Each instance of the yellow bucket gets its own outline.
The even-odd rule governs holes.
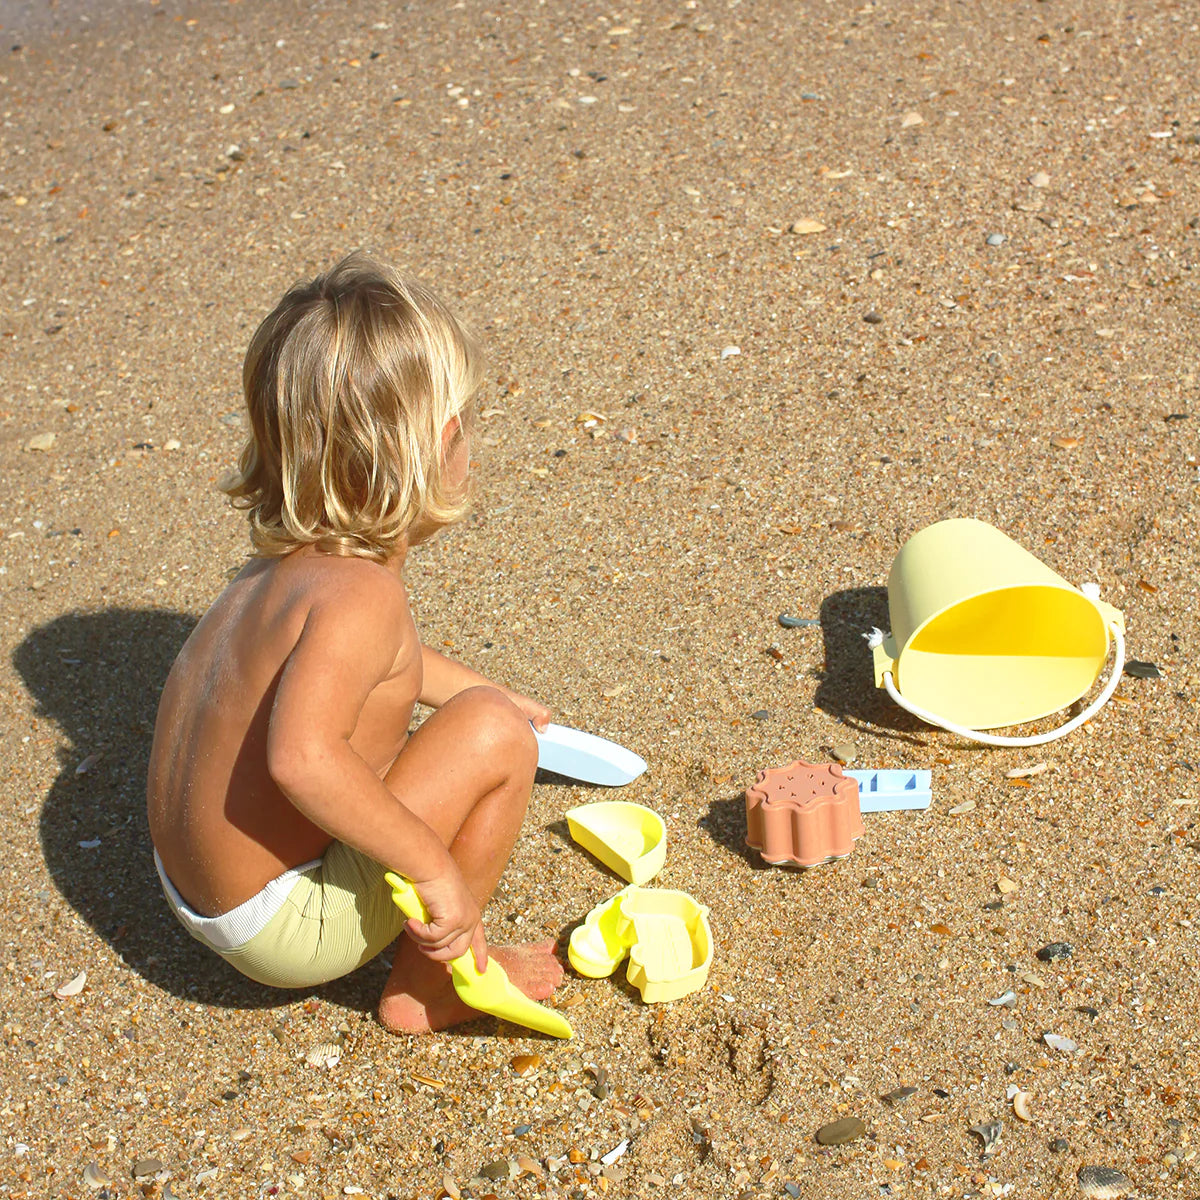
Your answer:
[[[974,519],[951,519],[929,526],[912,536],[896,556],[887,581],[891,634],[869,637],[874,652],[876,682],[908,711],[944,728],[993,744],[1034,744],[1064,734],[1090,718],[1108,698],[1119,678],[1124,652],[1122,613],[1093,596],[1094,588],[1077,589],[994,527]],[[977,734],[978,730],[1018,724],[1040,718],[1074,703],[1091,688],[1104,668],[1112,637],[1118,647],[1113,675],[1106,690],[1087,711],[1051,734],[1009,739]]]

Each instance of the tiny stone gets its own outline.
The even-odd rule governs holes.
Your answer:
[[[884,321],[882,315],[872,310],[863,315],[863,321],[870,324],[880,324]]]
[[[136,1160],[133,1169],[133,1176],[135,1180],[152,1177],[164,1169],[161,1160],[151,1157]]]
[[[1147,679],[1158,679],[1163,678],[1162,673],[1158,666],[1151,662],[1131,659],[1125,663],[1124,674],[1134,678]]]
[[[849,1117],[823,1126],[816,1131],[816,1140],[819,1144],[829,1146],[843,1145],[861,1138],[866,1133],[866,1127],[863,1121],[856,1117]]]
[[[902,1103],[918,1091],[917,1087],[907,1086],[902,1086],[883,1095],[881,1099],[892,1106],[896,1106]]]
[[[1051,962],[1068,958],[1073,955],[1074,949],[1072,943],[1060,942],[1054,942],[1044,946],[1037,951],[1036,956],[1041,962]]]
[[[986,238],[986,244],[991,247],[998,247],[1004,244],[1005,239],[1005,235],[997,232],[993,232],[988,234]]]
[[[768,710],[764,709],[760,709],[750,714],[752,719],[759,721],[764,721],[768,719],[770,715]]]
[[[522,1137],[526,1135],[531,1131],[532,1127],[530,1124],[521,1124],[514,1127],[513,1134],[518,1137]]]
[[[861,885],[863,888],[874,889],[878,888],[878,879],[872,875],[868,875],[862,880]]]
[[[995,367],[1000,365],[1002,361],[1002,356],[999,352],[993,351],[987,355],[986,361],[988,365]]]
[[[478,1177],[492,1181],[507,1180],[511,1178],[511,1168],[508,1160],[496,1160],[483,1166],[478,1173]]]
[[[1069,1148],[1069,1144],[1067,1140],[1060,1137],[1052,1140],[1049,1144],[1049,1149],[1055,1153],[1061,1153],[1066,1152]]]
[[[855,746],[850,743],[840,743],[832,747],[832,754],[839,762],[846,763],[852,762],[857,756],[857,751]]]
[[[52,432],[48,432],[35,435],[28,440],[26,447],[29,451],[46,452],[50,450],[54,444],[56,439],[56,434]]]
[[[1030,177],[1029,182],[1031,186],[1039,188],[1045,188],[1049,186],[1050,181],[1050,177],[1045,171],[1038,171]]]
[[[1009,1061],[1004,1064],[1004,1070],[1006,1075],[1012,1075],[1021,1068],[1017,1062]]]
[[[800,1197],[801,1193],[799,1186],[793,1182],[789,1181],[784,1184],[784,1191],[795,1200]]]

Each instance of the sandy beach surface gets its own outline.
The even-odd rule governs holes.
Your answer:
[[[1198,625],[1197,261],[1200,254],[1200,15],[1193,4],[760,0],[597,3],[270,0],[35,4],[0,4],[0,547],[3,989],[0,1197],[573,1197],[1194,1196],[1200,1192]],[[716,953],[705,988],[671,1004],[647,1005],[625,979],[568,978],[554,1000],[577,1034],[560,1043],[487,1018],[437,1037],[393,1037],[373,1019],[385,963],[310,994],[279,993],[245,982],[183,933],[165,907],[152,868],[142,792],[158,689],[182,640],[249,549],[243,524],[214,486],[241,444],[240,361],[252,329],[287,285],[361,245],[441,288],[488,343],[473,517],[412,557],[408,579],[424,637],[647,759],[649,771],[618,794],[663,814],[669,851],[655,886],[684,890],[709,908]],[[1158,678],[1125,677],[1104,712],[1066,739],[1035,749],[982,749],[906,716],[875,686],[864,631],[889,624],[885,583],[897,549],[925,524],[962,515],[992,523],[1074,585],[1092,582],[1127,618],[1128,657],[1157,665]],[[851,856],[808,871],[768,868],[745,844],[744,790],[762,768],[830,760],[835,746],[858,767],[932,770],[929,810],[871,814]],[[515,856],[487,915],[491,940],[566,935],[622,882],[569,840],[566,809],[615,794],[542,776]],[[814,1135],[836,1121],[847,1142],[824,1146]]]

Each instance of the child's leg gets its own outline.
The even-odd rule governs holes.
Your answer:
[[[397,797],[443,839],[482,909],[506,866],[524,817],[537,764],[537,746],[527,719],[500,691],[475,686],[453,697],[421,724],[389,772],[385,781]],[[379,1005],[380,1020],[389,1028],[413,1031],[441,1027],[474,1018],[478,1014],[461,1003],[452,989],[448,967],[423,955],[409,938],[402,936],[397,943],[392,973]],[[548,996],[563,974],[550,941],[539,945],[493,950],[516,985],[537,1000]]]

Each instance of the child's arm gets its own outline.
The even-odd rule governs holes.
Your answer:
[[[551,710],[537,701],[497,684],[463,664],[423,645],[422,650],[424,678],[420,699],[421,703],[435,708],[439,707],[454,695],[472,686],[490,686],[504,693],[533,724],[537,730],[544,733],[552,715]]]
[[[412,931],[424,951],[433,959],[447,960],[473,949],[481,971],[486,966],[487,950],[479,906],[445,845],[432,829],[407,809],[349,744],[368,694],[391,673],[406,638],[414,635],[403,592],[392,581],[361,577],[351,581],[341,580],[338,593],[311,609],[303,630],[282,671],[269,720],[266,760],[271,777],[297,809],[326,833],[412,880],[430,912],[430,920]]]

